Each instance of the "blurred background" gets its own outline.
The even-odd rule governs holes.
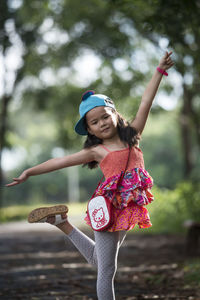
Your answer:
[[[4,188],[5,184],[10,182],[24,170],[51,158],[69,154],[82,149],[84,138],[80,138],[74,131],[74,126],[79,117],[78,109],[82,93],[89,89],[109,96],[115,101],[117,108],[129,121],[135,116],[144,89],[165,51],[173,51],[174,67],[169,70],[169,77],[164,77],[152,108],[140,145],[144,153],[146,168],[154,179],[155,185],[153,189],[155,200],[148,208],[150,212],[153,225],[149,232],[183,232],[183,222],[187,220],[200,221],[200,87],[199,82],[200,62],[199,58],[200,38],[200,2],[196,0],[187,1],[171,0],[167,1],[97,0],[35,0],[31,1],[15,0],[0,1],[0,169],[0,222],[4,222],[25,219],[30,209],[46,204],[71,203],[76,214],[85,211],[86,204],[102,174],[99,170],[89,170],[80,166],[30,178],[26,183],[10,188]]]

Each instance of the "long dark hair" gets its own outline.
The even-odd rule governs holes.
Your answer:
[[[129,147],[133,147],[133,146],[137,145],[140,138],[138,133],[136,129],[131,126],[129,122],[116,111],[113,109],[112,108],[113,113],[116,113],[117,115],[117,128],[119,137],[122,142],[129,145]],[[84,148],[89,148],[96,145],[102,144],[102,140],[98,138],[95,135],[91,135],[88,131],[88,134],[84,144]],[[84,166],[88,166],[88,168],[92,169],[97,167],[98,166],[98,162],[96,161],[92,161],[88,163],[83,165]],[[85,126],[87,129],[87,123],[85,118]]]

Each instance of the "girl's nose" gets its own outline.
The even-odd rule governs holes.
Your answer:
[[[105,121],[104,120],[100,120],[100,127],[103,127],[105,125]]]

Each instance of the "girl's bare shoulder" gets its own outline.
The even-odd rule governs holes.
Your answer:
[[[89,148],[93,155],[94,156],[94,160],[98,162],[99,162],[104,158],[107,153],[105,149],[100,145],[97,145],[93,146]]]

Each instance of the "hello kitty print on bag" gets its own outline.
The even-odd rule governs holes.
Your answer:
[[[106,223],[105,214],[103,209],[102,207],[99,209],[95,209],[92,214],[93,219],[97,224],[97,226],[98,228],[102,226]]]
[[[89,216],[91,223],[93,229],[97,231],[101,231],[105,229],[109,226],[111,222],[110,209],[111,205],[110,201],[101,196],[100,196],[92,198],[90,201],[89,200],[87,212]]]

